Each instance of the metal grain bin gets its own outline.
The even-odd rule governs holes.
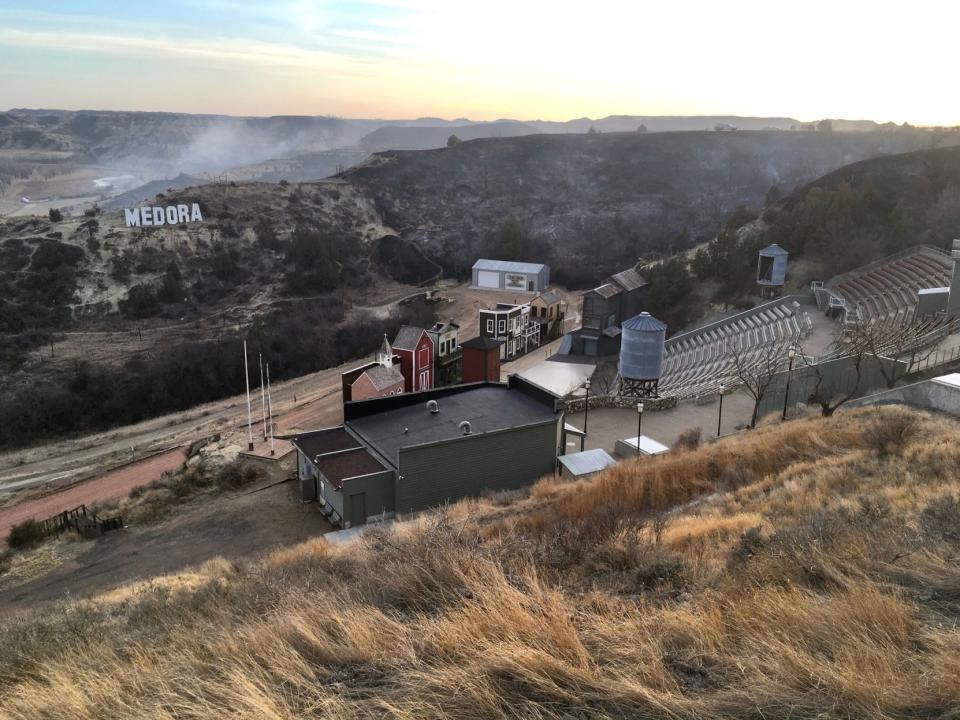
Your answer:
[[[757,282],[761,287],[782,288],[785,282],[788,257],[789,253],[777,244],[772,244],[759,251],[757,275]]]
[[[622,323],[621,347],[619,367],[621,379],[621,393],[636,395],[655,395],[657,383],[662,373],[666,325],[645,311]]]

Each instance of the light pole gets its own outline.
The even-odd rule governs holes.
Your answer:
[[[644,405],[642,401],[637,403],[638,424],[637,447],[637,458],[639,461],[640,455],[640,443],[642,420],[642,416],[644,409]]]
[[[586,392],[584,414],[584,426],[583,431],[585,436],[587,434],[588,424],[589,398],[590,386],[591,384],[588,378],[585,383],[585,388]]]
[[[717,434],[718,439],[721,434],[722,406],[723,402],[723,398],[725,390],[725,385],[721,382],[719,385],[719,409],[718,413]]]
[[[796,350],[792,345],[788,350],[789,364],[784,397],[782,416],[781,420],[784,421],[786,420],[790,383],[793,365],[796,354]]]

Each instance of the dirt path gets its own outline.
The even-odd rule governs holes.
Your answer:
[[[94,481],[81,483],[36,499],[23,502],[5,510],[0,510],[0,538],[5,538],[13,526],[32,517],[42,519],[82,504],[91,505],[125,496],[133,488],[160,477],[162,473],[178,468],[185,458],[184,449],[177,448],[125,466],[104,474]]]
[[[102,593],[117,585],[177,572],[219,556],[232,560],[259,556],[278,546],[288,546],[327,532],[333,529],[313,505],[304,505],[297,496],[295,483],[285,483],[252,493],[248,491],[199,497],[181,507],[177,515],[154,525],[111,532],[94,541],[84,541],[85,547],[51,571],[33,580],[0,590],[0,613],[10,612],[61,598],[68,593],[72,597],[84,597]]]

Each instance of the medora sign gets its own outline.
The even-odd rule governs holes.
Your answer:
[[[190,222],[202,222],[203,220],[198,202],[190,205],[184,204],[165,206],[141,207],[124,210],[127,227],[155,226],[172,225]]]

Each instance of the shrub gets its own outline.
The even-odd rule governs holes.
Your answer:
[[[666,584],[683,585],[683,578],[684,564],[680,558],[666,554],[661,551],[652,552],[650,557],[637,568],[634,576],[635,584],[638,589],[651,589]]]
[[[62,212],[58,209],[54,208],[50,208],[48,215],[50,222],[58,222],[62,221],[63,217]]]
[[[760,526],[749,528],[741,534],[738,542],[731,550],[728,559],[728,567],[732,567],[740,565],[746,562],[762,550],[766,543],[762,535]]]
[[[33,519],[29,519],[12,527],[7,542],[8,546],[13,549],[18,549],[31,547],[40,543],[45,537],[40,523]]]
[[[674,447],[677,449],[696,450],[700,445],[702,438],[702,429],[698,427],[691,427],[681,433],[677,439]]]
[[[495,507],[507,507],[530,496],[530,489],[527,487],[511,490],[486,490],[481,493],[481,497],[487,500]]]
[[[899,454],[904,448],[917,434],[919,427],[918,419],[915,414],[901,409],[879,412],[866,423],[863,428],[863,441],[866,447],[880,456]]]
[[[258,466],[240,461],[235,461],[223,466],[217,473],[215,479],[215,484],[222,489],[235,489],[247,485],[265,478],[265,473],[263,469]]]
[[[930,502],[920,514],[919,523],[921,533],[925,536],[939,538],[955,543],[960,543],[960,500],[950,495],[945,495]]]

